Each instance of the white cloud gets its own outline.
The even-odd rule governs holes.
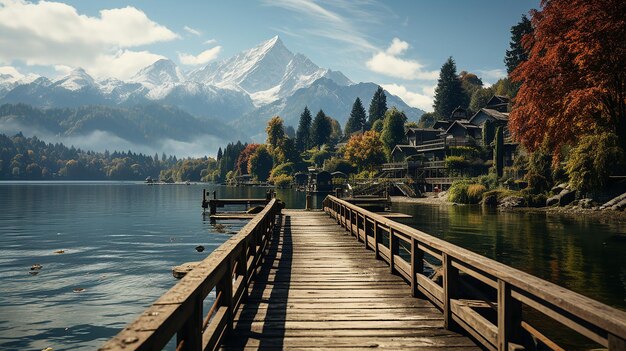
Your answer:
[[[398,96],[405,102],[410,106],[418,108],[428,112],[434,111],[432,107],[434,96],[435,85],[422,87],[422,92],[412,92],[408,90],[405,86],[396,84],[382,84],[381,86],[386,90],[392,94]]]
[[[370,43],[366,36],[356,28],[360,27],[353,24],[351,20],[356,19],[365,22],[363,19],[370,19],[374,16],[365,10],[351,5],[347,2],[338,2],[334,1],[328,4],[347,13],[350,16],[343,16],[336,11],[333,11],[311,0],[260,0],[264,5],[282,8],[289,11],[308,17],[311,25],[301,30],[304,33],[321,37],[328,39],[340,41],[358,49],[367,51],[376,50],[376,47]]]
[[[181,63],[185,65],[198,65],[205,64],[213,60],[217,57],[221,50],[221,46],[217,46],[206,50],[195,56],[191,54],[183,53],[178,53],[178,57]]]
[[[149,19],[145,13],[133,7],[129,7],[101,10],[98,17],[81,14],[73,7],[64,3],[42,1],[37,3],[20,0],[0,0],[0,48],[0,62],[9,63],[19,61],[28,65],[84,67],[89,72],[96,75],[100,72],[111,71],[123,72],[127,69],[117,69],[102,66],[123,63],[128,64],[131,57],[136,61],[141,56],[143,61],[154,54],[146,55],[145,51],[137,52],[129,51],[130,48],[176,39],[178,35],[167,28]],[[120,76],[116,78],[128,78]]]
[[[477,70],[479,76],[483,81],[485,84],[485,86],[489,86],[493,84],[500,79],[503,78],[507,77],[507,73],[506,70],[502,69],[493,69],[489,70]]]
[[[184,26],[183,29],[187,32],[191,34],[196,36],[200,36],[202,33],[198,30],[195,29],[188,26]]]
[[[386,51],[387,54],[392,55],[400,55],[404,52],[409,48],[409,44],[407,42],[403,41],[398,38],[393,38],[392,42],[389,47]]]
[[[415,60],[405,59],[398,57],[408,49],[409,45],[408,43],[395,37],[386,51],[380,51],[374,54],[365,64],[371,71],[392,77],[410,80],[434,80],[438,78],[439,71],[429,71],[423,70],[424,66]]]
[[[207,40],[203,43],[206,45],[211,45],[217,43],[217,40],[215,39],[211,39]]]
[[[0,74],[5,74],[10,75],[16,80],[18,80],[24,77],[25,76],[14,67],[10,66],[0,66]]]

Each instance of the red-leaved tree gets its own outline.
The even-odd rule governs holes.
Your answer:
[[[515,104],[510,116],[510,130],[529,150],[534,151],[545,142],[555,153],[557,159],[560,146],[573,143],[581,134],[591,133],[599,127],[613,131],[618,137],[622,146],[626,148],[626,95],[626,0],[541,0],[541,11],[531,11],[534,33],[523,38],[523,44],[528,53],[528,60],[520,64],[510,75],[513,80],[522,83],[514,102]]]
[[[239,155],[236,164],[236,168],[242,176],[244,174],[249,174],[248,166],[248,162],[252,154],[256,151],[260,144],[248,144],[242,151]]]

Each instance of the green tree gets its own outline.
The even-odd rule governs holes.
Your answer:
[[[311,138],[312,146],[320,147],[325,144],[327,144],[330,140],[331,135],[332,131],[332,125],[330,120],[324,113],[321,109],[317,114],[312,123],[311,130]]]
[[[260,145],[255,151],[250,158],[248,162],[248,169],[251,175],[256,179],[260,181],[267,181],[268,178],[273,167],[273,160],[272,156],[265,145]]]
[[[478,112],[481,108],[485,107],[490,98],[494,95],[494,91],[492,87],[487,88],[483,88],[475,90],[471,97],[469,106],[469,110],[473,113]]]
[[[495,132],[493,124],[490,120],[486,120],[484,124],[483,125],[482,134],[482,138],[483,146],[488,149],[493,140],[495,135]]]
[[[387,105],[386,96],[384,91],[382,87],[378,86],[378,87],[372,98],[369,108],[369,120],[368,120],[370,127],[377,120],[382,120],[387,110]]]
[[[381,133],[383,129],[383,120],[379,119],[372,124],[371,129],[372,130],[377,131],[375,132]]]
[[[365,109],[364,109],[359,97],[358,96],[353,104],[351,113],[344,130],[346,135],[348,136],[355,132],[360,131],[365,128],[367,122]]]
[[[381,139],[387,159],[391,161],[391,154],[396,145],[403,143],[405,139],[405,132],[404,125],[407,120],[406,115],[402,112],[398,111],[395,107],[385,113],[385,118],[383,124],[383,129],[381,135]]]
[[[310,134],[312,118],[311,113],[306,105],[303,112],[302,112],[296,134],[296,147],[299,152],[302,152],[309,149],[311,146]]]
[[[335,119],[334,119],[329,116],[327,116],[328,119],[331,126],[331,132],[329,140],[329,145],[335,146],[343,137],[343,134],[340,123]]]
[[[522,15],[521,21],[517,24],[511,27],[511,40],[509,44],[510,49],[506,50],[506,54],[504,60],[507,67],[507,73],[509,74],[521,63],[528,59],[528,51],[523,47],[522,42],[524,36],[533,32],[531,21],[524,15]]]
[[[443,65],[441,69],[440,74],[435,92],[434,102],[433,106],[436,114],[443,119],[449,119],[453,110],[459,106],[466,107],[466,96],[460,80],[457,75],[455,62],[451,56]]]
[[[504,156],[504,144],[503,129],[501,125],[496,128],[495,136],[494,159],[494,164],[497,176],[500,178],[503,176]]]
[[[422,115],[418,123],[418,127],[423,128],[431,128],[437,120],[437,116],[435,113],[431,112],[427,112],[423,114]]]
[[[266,128],[267,138],[266,143],[268,144],[270,153],[274,154],[279,146],[286,137],[285,134],[283,120],[278,115],[269,120]]]
[[[614,133],[605,132],[596,134],[588,135],[582,137],[577,145],[571,151],[565,169],[569,177],[569,182],[572,187],[581,191],[594,191],[601,190],[607,185],[609,177],[615,170],[624,169],[624,151],[619,147],[618,138]]]
[[[219,162],[223,155],[222,148],[220,147],[219,146],[216,158],[218,162]]]

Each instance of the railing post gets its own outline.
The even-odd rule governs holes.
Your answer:
[[[518,344],[521,342],[521,328],[522,314],[521,303],[512,297],[511,292],[511,285],[502,280],[498,280],[498,303],[497,307],[498,325],[497,343],[498,351],[519,350],[525,349]]]
[[[248,283],[249,275],[247,261],[248,263],[248,249],[249,247],[248,240],[244,240],[242,243],[243,248],[242,249],[242,253],[240,256],[240,263],[238,264],[239,268],[240,266],[239,273],[243,277],[242,284],[244,284],[243,300],[247,299],[249,293],[248,290]],[[254,260],[253,263],[254,266]]]
[[[379,223],[375,220],[374,221],[373,225],[374,235],[374,245],[375,257],[376,259],[380,259],[379,244],[381,241],[381,231]]]
[[[177,345],[183,344],[182,349],[187,351],[198,351],[202,349],[202,335],[203,313],[203,302],[199,295],[196,295],[193,301],[193,309],[192,313],[177,334],[176,339]]]
[[[226,319],[227,317],[227,324],[226,333],[230,332],[233,328],[233,320],[234,316],[233,305],[233,271],[232,269],[233,265],[232,261],[232,257],[228,257],[225,261],[226,269],[224,274],[216,287],[216,294],[220,292],[222,293],[221,302],[221,306],[226,306],[227,308]]]
[[[420,250],[418,246],[418,241],[414,238],[412,238],[411,247],[411,289],[413,297],[417,297],[419,293],[418,288],[418,282],[416,276],[418,274],[423,274],[424,264],[423,260],[424,258],[424,254],[423,250]]]
[[[618,350],[626,350],[626,340],[621,338],[618,336],[609,333],[608,338],[608,347],[609,351]]]
[[[444,323],[444,327],[449,330],[456,328],[452,318],[451,302],[457,295],[459,274],[458,269],[452,267],[452,258],[445,251],[442,255],[443,281],[444,301],[443,300]]]
[[[389,230],[389,246],[390,258],[389,262],[390,266],[390,273],[394,274],[395,270],[395,254],[399,251],[399,247],[398,238],[395,237],[395,231],[390,225]]]
[[[356,215],[355,220],[356,232],[357,238],[360,238],[360,231],[359,222],[360,214],[357,212],[355,212]],[[367,243],[365,239],[366,246],[367,248]]]

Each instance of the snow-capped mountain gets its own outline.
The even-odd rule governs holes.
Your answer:
[[[304,55],[293,53],[287,49],[281,39],[277,36],[251,49],[243,51],[223,61],[211,63],[199,69],[185,73],[171,60],[161,59],[140,70],[130,79],[125,81],[114,78],[95,79],[81,68],[76,68],[64,77],[54,80],[33,75],[18,77],[4,73],[0,74],[0,103],[23,103],[45,108],[63,107],[77,107],[85,105],[119,106],[124,108],[155,103],[177,107],[202,119],[211,119],[227,123],[250,136],[257,135],[263,131],[267,119],[274,115],[281,115],[289,125],[295,125],[300,112],[308,105],[311,110],[321,108],[343,125],[347,119],[351,105],[358,95],[366,105],[378,85],[371,83],[354,83],[340,72],[319,67]],[[407,106],[399,97],[387,94],[389,107],[395,106],[404,111],[411,120],[416,120],[424,111]]]
[[[294,54],[287,49],[279,37],[275,36],[271,39],[260,44],[252,49],[246,50],[228,59],[218,63],[212,63],[201,69],[189,73],[189,80],[222,87],[229,87],[238,86],[249,94],[257,106],[265,105],[292,94],[298,89],[309,86],[317,79],[330,75],[331,71],[327,69],[323,69],[313,63],[305,56],[301,54]],[[333,72],[331,79],[337,79],[337,84],[348,85],[353,83],[339,72]]]
[[[130,79],[130,81],[140,83],[150,89],[165,84],[179,83],[185,81],[185,77],[181,70],[176,65],[173,61],[166,59],[161,59],[142,69]]]
[[[53,87],[59,87],[67,90],[74,91],[87,88],[98,88],[95,81],[83,68],[77,68],[73,70],[68,75],[58,80],[53,83]]]

